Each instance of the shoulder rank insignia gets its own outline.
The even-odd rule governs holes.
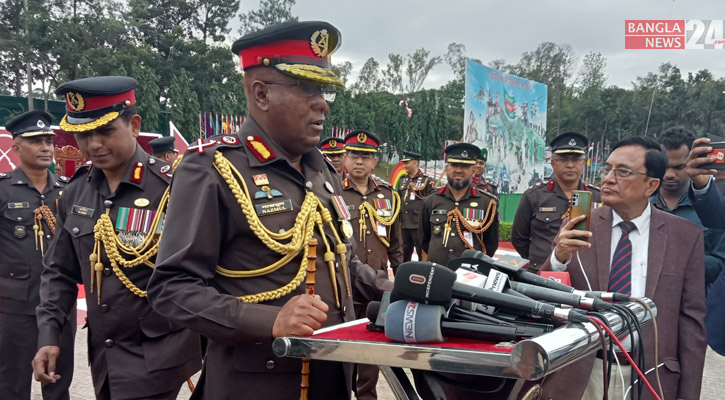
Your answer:
[[[138,162],[134,167],[132,171],[131,175],[129,179],[132,183],[140,184],[143,178],[145,167],[143,163],[142,162]]]
[[[275,153],[264,143],[260,137],[249,135],[246,141],[246,146],[255,156],[260,162],[265,162],[276,157]]]
[[[215,140],[209,139],[201,139],[201,138],[196,141],[196,144],[187,148],[187,151],[191,151],[196,150],[199,154],[203,154],[206,150],[207,147],[211,147],[216,145],[220,143]]]
[[[0,173],[0,178],[6,178],[9,176],[5,173]]]
[[[225,135],[221,137],[221,141],[226,144],[233,145],[235,145],[239,143],[239,141],[237,137],[235,136],[229,135]]]
[[[165,165],[161,167],[160,170],[161,173],[167,173],[171,168],[171,166],[167,165]]]
[[[59,176],[59,180],[64,182],[68,182],[69,180],[69,178],[65,176]]]

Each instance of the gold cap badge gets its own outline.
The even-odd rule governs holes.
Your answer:
[[[315,31],[311,37],[311,47],[314,53],[319,57],[324,58],[328,55],[329,44],[329,35],[326,29]]]
[[[367,135],[364,133],[358,133],[357,138],[358,142],[361,143],[365,143],[367,139]]]
[[[67,102],[72,109],[77,112],[83,110],[85,106],[84,99],[80,93],[68,92],[66,95]]]
[[[329,142],[329,146],[332,147],[337,147],[337,143],[336,140],[330,140]]]

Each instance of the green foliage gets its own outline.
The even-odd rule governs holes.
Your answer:
[[[196,136],[199,130],[199,119],[198,114],[199,108],[199,104],[196,93],[191,90],[191,85],[186,71],[182,69],[178,75],[174,76],[169,91],[169,103],[171,114],[171,119],[182,134],[190,143]]]
[[[510,242],[511,240],[511,235],[513,223],[500,221],[499,226],[499,242]]]
[[[242,26],[238,32],[243,35],[272,25],[290,21],[297,21],[297,17],[293,15],[291,9],[296,4],[296,0],[261,0],[259,9],[250,11],[241,15]]]

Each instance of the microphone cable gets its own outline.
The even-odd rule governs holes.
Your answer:
[[[628,325],[630,328],[630,346],[634,355],[637,357],[637,364],[640,369],[642,369],[646,366],[645,359],[644,348],[641,325],[633,311],[626,307],[620,304],[614,304],[614,309],[619,311],[623,319],[626,318],[628,321]],[[643,389],[641,381],[638,385],[637,398],[641,398]],[[630,376],[631,385],[635,385],[635,375]],[[632,332],[633,329],[636,334],[636,339]]]
[[[632,368],[636,371],[640,378],[645,384],[650,392],[656,400],[662,400],[660,397],[652,387],[647,379],[640,369],[625,350],[623,345],[619,340],[609,328],[608,326],[598,319],[592,316],[588,317],[592,322],[601,326],[609,335],[612,340],[614,340],[615,344],[622,350],[623,354],[631,364]]]
[[[645,301],[640,298],[636,297],[632,297],[631,299],[636,302],[642,305],[650,315],[652,320],[653,327],[654,333],[654,363],[655,367],[654,369],[657,383],[661,398],[664,399],[664,396],[660,377],[659,372],[659,367],[658,354],[659,350],[658,345],[658,329],[655,315],[653,311],[650,307]]]
[[[578,250],[575,252],[579,266],[584,277],[589,291],[593,291],[587,275],[584,269],[579,255]]]

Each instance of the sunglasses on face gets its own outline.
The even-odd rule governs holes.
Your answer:
[[[362,153],[355,153],[349,152],[348,151],[347,156],[353,159],[355,159],[370,160],[374,158],[374,154]]]

